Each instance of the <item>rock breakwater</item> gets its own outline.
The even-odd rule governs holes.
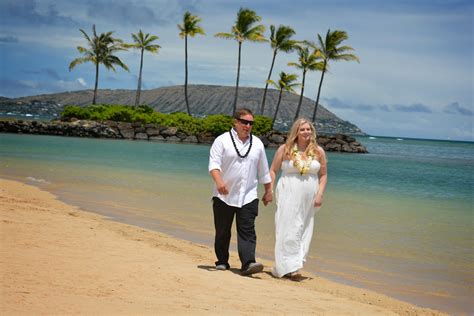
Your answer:
[[[132,123],[109,121],[101,122],[86,120],[74,120],[70,122],[59,121],[55,120],[51,121],[37,121],[10,120],[6,121],[0,121],[0,132],[5,133],[17,133],[81,137],[123,139],[154,141],[181,143],[193,143],[210,144],[214,141],[215,136],[205,133],[194,135],[188,135],[182,131],[177,127],[164,126],[153,124]],[[367,149],[353,137],[343,134],[338,134],[334,135],[318,135],[318,142],[326,151],[337,152],[360,153],[368,153]],[[272,131],[264,135],[261,135],[260,138],[266,147],[276,147],[282,144],[286,141],[286,134],[275,131]]]

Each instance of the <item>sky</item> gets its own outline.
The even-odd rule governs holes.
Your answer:
[[[217,32],[230,32],[238,11],[242,7],[254,10],[261,18],[268,38],[270,25],[288,25],[296,31],[294,39],[316,41],[318,34],[325,35],[328,30],[345,30],[350,38],[342,44],[352,46],[360,62],[332,62],[323,82],[320,103],[341,118],[355,124],[369,135],[437,139],[466,140],[473,142],[474,2],[461,0],[333,0],[329,1],[311,0],[278,1],[262,0],[242,1],[226,0],[117,0],[60,0],[1,0],[0,5],[0,95],[9,98],[87,89],[94,88],[95,71],[92,64],[81,64],[69,72],[68,65],[74,59],[81,56],[75,47],[87,45],[79,29],[91,34],[94,23],[98,33],[113,31],[114,36],[131,43],[131,34],[140,31],[160,37],[155,43],[162,47],[157,54],[145,53],[142,88],[147,89],[184,84],[184,40],[179,37],[177,25],[182,23],[184,12],[189,11],[202,19],[201,25],[207,34],[189,39],[189,84],[235,85],[238,47],[235,41],[221,39],[214,36]],[[243,42],[240,86],[264,88],[271,63],[272,51],[268,43]],[[116,72],[101,69],[99,89],[136,89],[140,58],[138,49],[116,54],[130,69],[130,73],[118,67]],[[296,73],[301,80],[301,71],[286,64],[297,61],[297,54],[278,53],[272,79],[277,80],[278,72]],[[307,75],[304,96],[315,100],[321,72],[312,72]]]

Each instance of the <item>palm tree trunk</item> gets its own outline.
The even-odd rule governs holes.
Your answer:
[[[273,57],[270,70],[268,76],[265,87],[263,97],[261,106],[260,115],[262,115],[264,114],[264,110],[266,97],[267,92],[269,83],[268,81],[271,79],[271,76],[275,61],[277,53],[277,52],[276,48],[273,55]]]
[[[279,111],[280,101],[281,103],[283,89],[280,89],[279,97],[277,105],[274,116],[272,122],[271,128],[273,131],[274,124],[276,120],[278,111]]]
[[[239,42],[238,57],[238,58],[237,77],[236,82],[235,94],[234,99],[232,117],[235,113],[237,108],[238,92],[239,84],[240,73],[241,55],[241,50],[242,42]]]
[[[135,103],[135,107],[137,107],[138,106],[140,102],[141,86],[142,75],[143,61],[144,50],[142,47],[141,52],[141,56],[139,73],[138,84],[136,98]]]
[[[315,122],[317,111],[318,106],[319,102],[320,95],[322,84],[324,78],[326,67],[326,60],[325,60],[321,77],[319,85],[317,97],[315,102],[315,106],[312,119],[312,122]]]
[[[303,75],[302,82],[301,92],[297,109],[295,116],[293,121],[296,121],[298,119],[302,103],[303,95],[304,91],[305,79],[306,71],[303,71]]]
[[[93,101],[92,104],[95,105],[96,103],[97,92],[98,88],[99,72],[99,63],[96,64],[96,68],[95,85],[93,97]]]
[[[188,37],[186,33],[185,38],[185,87],[184,85],[185,93],[185,101],[188,114],[191,115],[191,113],[188,98],[188,90],[187,92],[188,84],[188,41]]]

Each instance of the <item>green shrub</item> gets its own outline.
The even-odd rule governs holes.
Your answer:
[[[176,112],[164,116],[162,125],[169,126],[178,127],[179,130],[189,135],[194,135],[202,131],[202,127],[201,120],[197,118],[191,116],[186,113],[180,112]]]
[[[153,124],[172,127],[176,127],[181,131],[189,135],[194,135],[205,132],[217,136],[230,130],[233,125],[232,117],[221,114],[210,115],[204,118],[196,118],[182,112],[178,112],[167,114],[155,112],[153,108],[147,105],[141,105],[137,107],[122,105],[116,105],[100,104],[98,105],[92,105],[84,107],[74,106],[66,106],[61,114],[61,119],[68,119],[72,118],[102,121],[108,120],[126,122],[141,122],[144,124]],[[263,116],[255,116],[255,123],[253,129],[253,133],[258,136],[266,133],[271,130],[271,119]]]
[[[106,111],[100,116],[102,120],[109,120],[127,122],[133,122],[134,110],[133,110],[128,107],[124,107],[110,106],[112,107],[108,107]]]
[[[233,126],[232,122],[232,118],[227,115],[217,114],[215,115],[210,115],[202,119],[202,123],[203,131],[211,133],[213,136],[217,136],[225,132],[231,130],[229,129]]]
[[[153,114],[155,109],[147,105],[140,105],[136,108],[136,112],[147,114]]]
[[[82,108],[78,106],[66,106],[63,111],[61,115],[62,118],[65,119],[75,118],[80,119],[89,119],[88,111],[84,108]]]
[[[252,130],[253,134],[254,134],[258,136],[265,134],[271,130],[272,121],[269,117],[257,115],[254,118],[254,125]]]

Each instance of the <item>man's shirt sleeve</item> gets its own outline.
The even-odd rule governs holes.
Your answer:
[[[211,147],[210,152],[208,169],[209,173],[212,170],[216,169],[220,171],[221,171],[223,152],[224,147],[223,146],[222,137],[221,137],[216,138],[216,139]]]
[[[259,183],[266,184],[271,182],[271,175],[270,177],[268,162],[263,144],[262,145],[262,149],[261,147],[260,153],[258,169],[258,173]]]

